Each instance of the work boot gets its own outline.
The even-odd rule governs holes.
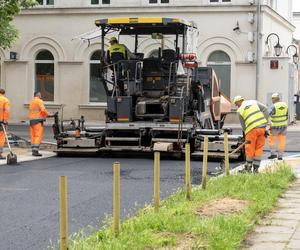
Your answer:
[[[32,156],[42,157],[41,156],[43,155],[41,154],[37,151],[32,151]]]
[[[278,156],[278,160],[283,160],[282,156]]]
[[[253,165],[253,171],[256,175],[258,173],[259,165]]]
[[[277,158],[277,156],[272,154],[267,158],[269,159],[273,159]]]
[[[244,165],[244,169],[243,169],[238,172],[243,173],[251,173],[252,171],[252,162],[246,162]]]
[[[1,153],[0,156],[0,160],[2,160],[6,159]]]

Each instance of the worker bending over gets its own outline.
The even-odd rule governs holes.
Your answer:
[[[43,138],[44,124],[44,122],[49,115],[49,114],[44,105],[44,103],[42,99],[41,98],[41,93],[37,91],[37,92],[34,93],[34,99],[30,102],[29,109],[30,131],[31,140],[32,154],[34,156],[41,156],[43,155],[39,153],[39,148]]]
[[[1,154],[3,153],[3,149],[5,142],[5,134],[2,126],[6,126],[4,127],[7,128],[7,124],[9,117],[9,111],[10,105],[9,101],[7,97],[5,97],[5,90],[1,88],[0,91],[0,131],[0,159],[5,159],[5,157]]]
[[[282,160],[283,155],[285,148],[286,140],[286,136],[288,121],[288,107],[286,103],[281,101],[280,102],[280,97],[278,93],[274,93],[272,96],[272,101],[273,105],[271,107],[269,111],[269,114],[271,118],[271,123],[270,134],[268,138],[269,145],[271,153],[271,155],[267,158],[272,159],[279,157],[278,158],[278,160]]]
[[[237,112],[239,117],[242,128],[245,134],[245,140],[250,142],[245,146],[246,156],[246,162],[245,169],[247,172],[251,172],[253,166],[253,172],[257,173],[260,165],[262,154],[263,156],[263,149],[265,144],[266,138],[266,127],[268,123],[269,115],[268,111],[266,106],[259,102],[255,100],[246,100],[241,96],[236,96],[234,99],[234,103],[238,108]]]

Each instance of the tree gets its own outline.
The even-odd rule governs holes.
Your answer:
[[[28,8],[33,6],[37,4],[36,0],[0,0],[0,48],[6,49],[10,47],[11,47],[12,43],[18,38],[18,32],[17,30],[11,23],[15,15],[16,15],[20,12],[21,8]]]

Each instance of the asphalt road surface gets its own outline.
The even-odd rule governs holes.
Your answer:
[[[51,241],[56,245],[59,233],[58,194],[58,177],[65,174],[68,178],[69,212],[69,232],[73,233],[90,226],[95,227],[99,226],[107,214],[112,214],[112,165],[115,160],[114,158],[54,158],[23,163],[17,166],[0,166],[0,250],[35,250],[47,249]],[[146,203],[151,203],[153,191],[153,159],[123,158],[118,159],[121,163],[121,203],[122,217],[131,214]],[[161,183],[162,199],[184,185],[184,161],[168,160],[161,160]],[[201,173],[201,161],[192,161],[192,184],[199,184]],[[219,163],[215,162],[209,164],[209,171],[213,171]]]
[[[98,228],[107,214],[112,214],[112,165],[116,158],[60,158],[54,157],[49,159],[28,162],[15,166],[0,166],[0,250],[37,250],[46,249],[52,243],[56,246],[59,235],[58,192],[58,182],[59,176],[64,175],[68,176],[69,214],[69,233],[79,232],[82,228],[87,232],[89,227]],[[121,203],[122,217],[133,214],[138,209],[151,202],[153,190],[153,160],[149,158],[117,158],[121,163]],[[161,162],[161,185],[162,199],[184,185],[184,161],[164,159]],[[300,151],[300,132],[290,132],[288,136],[287,150],[294,151]],[[201,161],[192,161],[192,182],[196,185],[200,184],[201,166]],[[27,127],[23,126],[10,127],[10,131],[28,139]],[[220,163],[211,161],[208,166],[209,172],[213,171]],[[46,128],[45,137],[51,139],[51,128]],[[233,167],[238,164],[234,162]]]

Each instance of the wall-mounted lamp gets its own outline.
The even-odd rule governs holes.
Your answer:
[[[293,59],[294,64],[297,64],[299,61],[298,50],[296,46],[292,44],[293,45],[289,45],[287,48],[286,52],[289,56],[289,50],[292,46],[295,50],[295,52],[292,57]]]
[[[265,42],[266,45],[268,45],[269,39],[271,36],[276,36],[277,38],[277,44],[274,46],[275,54],[278,58],[281,55],[283,47],[280,45],[280,41],[279,36],[275,33],[270,33],[267,38]]]

